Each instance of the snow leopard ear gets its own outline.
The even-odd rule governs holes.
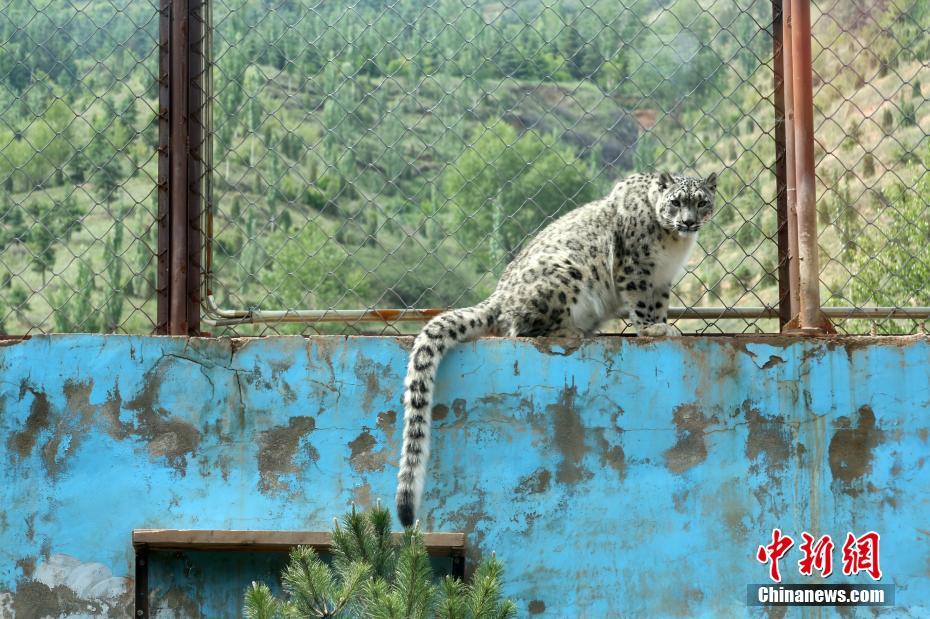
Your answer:
[[[703,181],[705,187],[713,191],[717,190],[716,189],[717,183],[717,174],[713,172]]]
[[[658,180],[658,184],[660,189],[665,189],[669,187],[673,184],[673,180],[671,174],[666,171],[664,171],[659,174]]]

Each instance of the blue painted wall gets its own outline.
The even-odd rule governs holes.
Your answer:
[[[926,338],[803,340],[740,337],[661,340],[602,338],[569,351],[556,342],[489,340],[462,346],[445,359],[439,376],[433,454],[424,508],[426,529],[468,532],[470,560],[495,550],[508,567],[506,592],[520,604],[521,614],[560,617],[644,616],[784,616],[783,609],[746,608],[746,584],[766,582],[767,569],[753,558],[775,526],[799,540],[802,531],[832,535],[839,546],[846,532],[879,531],[884,582],[897,585],[896,607],[879,611],[890,616],[930,616],[930,347]],[[409,340],[390,338],[276,338],[244,340],[103,336],[49,336],[0,347],[0,616],[129,616],[132,581],[131,528],[197,528],[327,529],[348,504],[392,499],[400,436],[398,400]],[[202,561],[189,558],[187,575],[203,587],[153,579],[154,602],[162,616],[235,616],[238,595]],[[786,582],[819,582],[797,572],[797,545],[781,564]],[[834,574],[829,582],[872,582],[868,577]],[[827,616],[828,611],[794,609],[787,616]],[[255,557],[252,571],[273,573],[265,558]]]

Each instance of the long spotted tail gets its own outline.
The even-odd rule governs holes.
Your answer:
[[[491,298],[473,307],[454,310],[443,314],[431,320],[416,337],[409,359],[403,399],[404,409],[404,440],[399,468],[396,501],[398,517],[404,527],[412,526],[421,500],[430,448],[430,431],[434,382],[438,366],[445,353],[458,343],[488,333],[493,329],[498,313],[497,303]]]

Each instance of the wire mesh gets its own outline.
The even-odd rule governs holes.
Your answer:
[[[887,0],[872,3],[820,0],[814,3],[812,21],[819,233],[823,306],[908,308],[930,306],[930,255],[927,250],[930,239],[930,180],[927,170],[930,159],[930,106],[926,101],[930,86],[930,5],[920,0]],[[892,320],[879,316],[872,320],[850,319],[835,320],[838,329],[849,333],[908,333],[922,330],[922,318]]]
[[[569,1],[414,0],[329,2],[302,0],[257,3],[232,0],[214,0],[213,10],[213,222],[211,287],[218,306],[242,310],[325,310],[452,307],[471,304],[490,294],[500,272],[525,239],[567,210],[605,194],[615,181],[635,171],[720,174],[717,216],[701,234],[700,247],[675,291],[680,307],[720,309],[712,318],[679,322],[686,330],[735,332],[778,329],[777,319],[739,318],[736,310],[775,307],[778,301],[771,1]],[[333,325],[262,325],[234,327],[233,333],[383,330],[383,325],[349,322]]]
[[[775,331],[778,300],[772,4],[769,0],[561,0],[431,0],[277,1],[212,0],[212,85],[201,117],[210,119],[210,173],[203,185],[209,209],[206,284],[216,303],[243,317],[257,310],[318,310],[339,324],[235,326],[224,333],[406,330],[343,318],[345,310],[435,308],[469,305],[489,294],[504,266],[526,239],[567,210],[605,193],[617,179],[639,170],[721,175],[717,211],[674,294],[687,315],[678,326],[697,332]],[[60,3],[12,0],[0,8],[0,334],[59,331],[150,332],[154,326],[157,197],[158,15],[156,3],[104,0]],[[925,80],[930,49],[930,8],[918,0],[859,3],[819,0],[813,6],[816,154],[823,297],[828,312],[846,333],[921,331],[928,275],[928,126]],[[894,308],[917,313],[889,319]]]
[[[130,0],[88,0],[74,3],[49,0],[9,0],[0,7],[0,333],[17,335],[48,332],[114,332],[147,333],[153,330],[156,190],[157,90],[158,5]]]

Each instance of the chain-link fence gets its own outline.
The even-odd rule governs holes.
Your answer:
[[[569,209],[605,194],[616,180],[637,170],[720,174],[719,212],[700,238],[701,247],[676,290],[679,306],[709,308],[712,317],[761,308],[774,317],[778,303],[772,7],[770,0],[637,2],[616,0],[541,2],[436,1],[334,2],[299,0],[269,4],[216,0],[213,5],[213,295],[217,306],[245,311],[317,310],[323,317],[344,315],[330,310],[433,308],[472,304],[490,293],[500,272],[526,238]],[[707,319],[683,326],[701,330],[778,330],[776,319]],[[299,332],[307,326],[269,324],[236,332]],[[379,330],[382,326],[349,319],[350,330]]]
[[[523,241],[565,211],[606,193],[616,180],[637,170],[719,175],[718,210],[674,293],[682,330],[702,332],[777,332],[780,306],[785,308],[786,248],[779,244],[779,214],[785,218],[779,115],[777,0],[508,0],[347,0],[214,0],[190,9],[200,19],[208,14],[209,93],[192,113],[174,111],[178,71],[200,71],[166,39],[181,4],[100,0],[59,4],[13,0],[0,9],[0,327],[3,333],[58,331],[151,331],[164,323],[171,279],[199,243],[182,242],[170,259],[167,228],[182,221],[168,204],[186,195],[205,200],[205,226],[189,229],[208,251],[189,276],[204,282],[203,314],[218,333],[409,331],[417,324],[370,320],[474,303],[491,292],[498,276]],[[930,120],[924,94],[930,12],[919,0],[863,4],[820,0],[813,5],[815,123],[821,265],[824,307],[845,332],[917,331],[927,299],[927,138]],[[205,124],[209,148],[172,134],[175,119]],[[912,320],[847,320],[878,308],[912,308]],[[192,150],[194,176],[171,176]]]
[[[0,7],[0,334],[20,335],[41,332],[149,332],[153,330],[156,190],[157,96],[159,9],[157,4],[128,0],[90,0],[79,2],[56,2],[48,0],[9,0]]]
[[[920,0],[898,0],[869,3],[822,0],[816,2],[812,29],[814,50],[815,124],[818,188],[818,209],[823,306],[843,306],[858,310],[876,307],[923,308],[930,306],[930,179],[927,169],[930,164],[930,105],[926,102],[930,87],[930,5]],[[874,321],[833,319],[838,329],[855,333],[874,331],[885,333],[913,332],[920,329],[923,318],[886,320],[879,311]]]

